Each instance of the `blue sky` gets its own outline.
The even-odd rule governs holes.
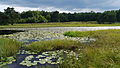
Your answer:
[[[51,11],[55,11],[57,10],[61,12],[90,12],[88,11],[102,12],[108,10],[113,10],[120,9],[120,0],[0,0],[0,11],[4,11],[2,10],[5,9],[7,7],[14,7],[16,11],[23,12],[21,11],[36,10],[40,10]]]

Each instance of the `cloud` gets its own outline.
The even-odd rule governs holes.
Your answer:
[[[53,11],[57,10],[61,12],[82,12],[95,11],[99,11],[97,12],[101,11],[115,9],[119,9],[120,5],[119,4],[120,0],[0,0],[0,8],[1,6],[0,10],[2,10],[4,5],[4,9],[5,9],[6,6],[11,6],[15,7],[18,11],[23,12],[21,11],[32,10],[40,10]]]
[[[8,7],[14,7],[16,11],[21,12],[31,10],[38,10],[38,8],[34,8],[26,7],[14,6],[8,5],[0,4],[0,11],[2,11],[3,13],[4,9],[6,9]]]
[[[69,10],[61,8],[58,8],[51,6],[52,7],[48,6],[44,6],[36,8],[31,7],[27,7],[17,6],[6,5],[0,4],[0,11],[2,11],[3,13],[4,9],[6,9],[8,7],[14,7],[16,11],[20,12],[32,10],[37,10],[42,11],[42,10],[51,12],[52,11],[59,11],[61,13],[66,12],[64,13],[68,13],[81,12],[88,12],[93,11],[98,12],[102,12],[104,10],[96,9],[91,9],[87,8],[81,9],[83,8],[79,9],[81,8],[78,9],[76,8]]]

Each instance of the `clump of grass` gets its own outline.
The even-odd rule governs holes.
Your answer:
[[[14,55],[17,53],[21,45],[21,43],[11,39],[4,38],[0,38],[0,61],[3,61],[1,60],[5,61],[3,59]]]
[[[41,52],[49,50],[53,50],[66,49],[72,49],[72,50],[76,48],[78,48],[79,45],[81,45],[79,42],[71,40],[61,40],[55,39],[57,40],[52,40],[44,41],[34,42],[31,44],[25,47],[27,48],[25,49],[36,52]]]
[[[81,50],[79,54],[77,55],[80,56],[76,58],[76,56],[67,57],[63,63],[61,64],[60,64],[59,68],[119,68],[120,66],[120,49],[115,50],[114,49],[116,49],[117,48],[113,48],[112,47],[113,50],[110,50],[112,49],[108,47],[95,48],[93,47],[86,47],[85,49]]]
[[[116,29],[114,30],[98,30],[93,33],[94,34],[92,34],[88,36],[93,37],[97,39],[96,41],[92,43],[88,46],[83,46],[83,48],[77,51],[77,57],[75,56],[68,56],[62,64],[61,63],[59,67],[62,68],[119,68],[120,66],[120,30],[116,30]],[[88,32],[87,30],[86,32]]]
[[[95,32],[93,31],[86,31],[88,32],[84,31],[85,32],[79,31],[69,31],[64,33],[65,36],[74,37],[87,37],[93,34]]]

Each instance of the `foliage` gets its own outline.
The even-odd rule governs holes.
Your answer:
[[[109,24],[113,23],[117,21],[116,15],[116,11],[106,11],[99,16],[97,21],[99,22],[97,23],[104,24]]]
[[[0,12],[0,25],[6,25],[10,23],[6,22],[10,19],[9,18],[5,13]]]
[[[21,23],[41,23],[48,22],[48,21],[45,17],[41,15],[39,11],[29,11],[21,13],[21,18],[22,18],[20,22]]]
[[[13,25],[15,23],[17,23],[20,17],[20,14],[13,9],[15,8],[12,8],[8,7],[8,8],[4,10],[4,13],[9,17],[7,22],[5,22]]]
[[[46,11],[25,11],[21,13],[16,12],[14,9],[15,8],[12,8],[8,7],[4,12],[0,12],[0,16],[1,20],[0,19],[1,24],[0,25],[12,24],[13,25],[15,23],[39,23],[54,22],[71,22],[75,21],[78,22],[83,21],[81,22],[93,21],[97,21],[98,24],[111,24],[116,22],[120,22],[119,18],[120,10],[116,10],[101,12],[102,13],[98,12],[97,13],[93,11],[89,12],[79,13],[59,13],[59,11],[48,12]],[[3,22],[4,24],[1,23]]]

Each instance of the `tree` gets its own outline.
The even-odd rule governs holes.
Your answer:
[[[116,15],[116,11],[106,11],[100,15],[98,19],[98,22],[101,24],[109,24],[113,23],[117,21]]]
[[[120,8],[117,12],[116,10],[116,13],[117,21],[120,22]]]
[[[41,23],[48,22],[48,20],[42,16],[40,15],[32,17],[30,17],[26,18],[26,23]]]
[[[24,18],[33,17],[37,15],[41,15],[40,12],[41,11],[25,11],[27,12],[22,12],[21,14],[21,18]]]
[[[110,24],[118,21],[119,23],[120,21],[120,10],[114,11],[106,11],[102,13],[97,13],[93,11],[89,12],[75,13],[60,13],[57,11],[52,12],[42,11],[27,11],[20,13],[16,12],[14,9],[14,8],[7,7],[9,8],[5,9],[4,13],[0,13],[0,20],[1,18],[0,23],[1,25],[3,21],[4,24],[13,24],[18,22],[23,23],[39,23],[43,22],[41,23],[48,22],[64,22],[79,21],[96,21],[100,24]]]
[[[9,18],[8,23],[14,25],[12,24],[17,23],[20,17],[20,14],[14,10],[14,8],[7,7],[9,8],[5,9],[4,8],[4,12]]]
[[[8,23],[9,17],[5,14],[1,12],[0,13],[0,25],[7,25]]]
[[[60,22],[59,16],[59,12],[58,11],[54,11],[53,13],[52,11],[51,17],[51,21],[54,22]]]
[[[61,22],[68,22],[68,18],[66,13],[63,13],[59,14],[60,23]]]

